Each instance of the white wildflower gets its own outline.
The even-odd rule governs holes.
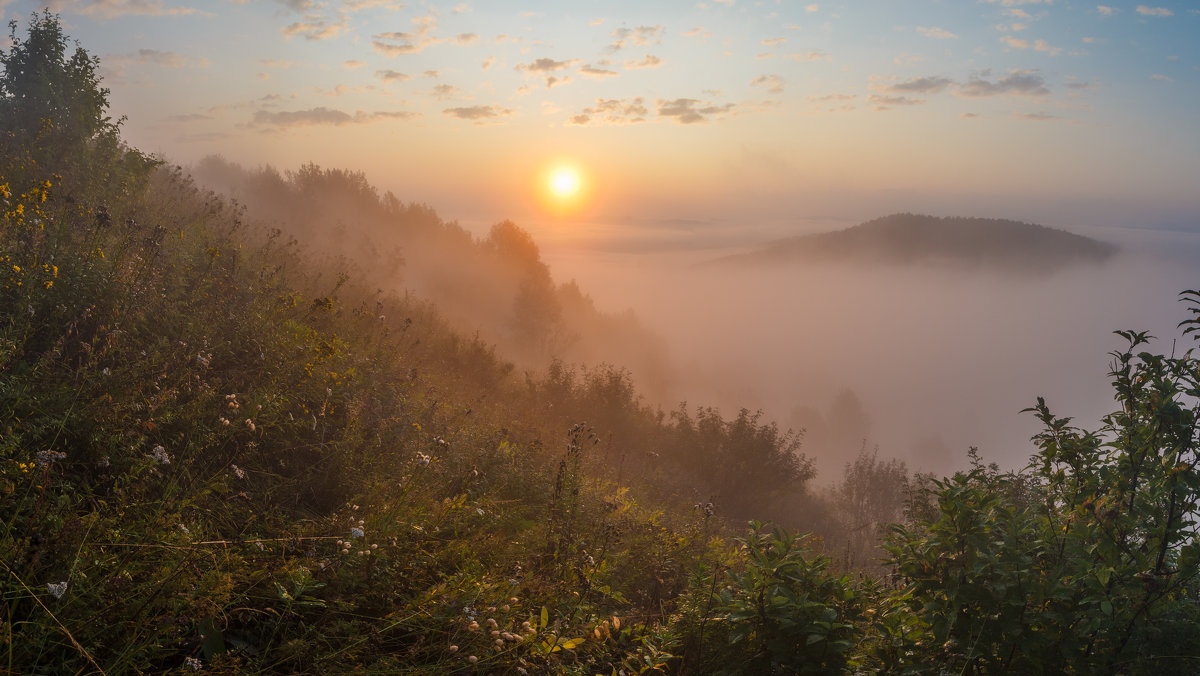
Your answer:
[[[146,456],[162,465],[167,465],[171,463],[171,457],[167,452],[164,447],[160,445],[156,445],[152,450],[152,454]]]
[[[202,661],[194,657],[187,657],[185,661],[185,666],[195,671],[200,671],[203,666]]]
[[[359,527],[354,527],[350,529],[350,534],[351,538],[360,538],[364,537],[365,533],[363,529]]]
[[[48,583],[47,588],[50,594],[56,599],[61,598],[67,590],[68,584],[67,580],[59,583]]]

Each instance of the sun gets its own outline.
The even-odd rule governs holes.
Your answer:
[[[580,175],[574,168],[568,167],[561,167],[554,170],[549,177],[548,186],[551,193],[561,199],[565,199],[573,197],[578,194],[581,188],[582,182]]]
[[[535,198],[543,212],[556,218],[577,217],[587,211],[589,205],[594,199],[591,175],[583,167],[581,163],[572,158],[561,158],[544,163],[536,176],[536,181],[533,185]]]

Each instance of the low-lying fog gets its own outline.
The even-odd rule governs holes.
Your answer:
[[[604,311],[631,307],[646,325],[666,340],[677,375],[665,399],[726,408],[761,408],[783,427],[808,428],[806,451],[818,460],[819,479],[834,480],[848,457],[865,441],[882,455],[905,459],[911,468],[942,472],[964,466],[968,447],[978,446],[986,459],[1011,468],[1022,466],[1034,449],[1028,439],[1039,430],[1035,419],[1019,412],[1043,395],[1057,415],[1071,415],[1082,425],[1091,425],[1112,408],[1108,352],[1123,346],[1114,329],[1149,330],[1160,339],[1155,348],[1170,352],[1177,323],[1187,315],[1176,293],[1200,285],[1191,253],[1200,251],[1200,235],[1115,228],[1073,231],[1123,246],[1123,252],[1106,264],[1076,266],[1042,277],[995,271],[823,264],[747,269],[695,266],[697,262],[748,249],[728,233],[719,233],[700,246],[683,223],[645,228],[599,228],[573,233],[558,226],[530,227],[556,280],[576,279]],[[751,234],[758,243],[784,234],[775,229]],[[1181,352],[1192,344],[1182,339],[1175,349]]]

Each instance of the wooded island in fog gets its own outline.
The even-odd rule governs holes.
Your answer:
[[[1114,245],[1058,229],[1006,219],[967,217],[940,217],[918,214],[903,213],[882,217],[838,231],[793,237],[772,242],[748,253],[721,258],[713,263],[739,265],[784,264],[814,262],[845,262],[869,264],[921,265],[968,267],[1049,274],[1066,266],[1107,261],[1119,251]]]

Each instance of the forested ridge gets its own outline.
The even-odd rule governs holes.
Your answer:
[[[433,301],[454,296],[454,277],[422,277],[427,294],[402,292],[408,258],[315,257],[306,251],[302,224],[293,232],[199,186],[184,171],[127,146],[110,114],[96,59],[70,42],[55,14],[35,15],[0,56],[0,571],[0,667],[11,673],[630,673],[677,674],[864,673],[1193,673],[1200,658],[1197,432],[1200,362],[1184,347],[1164,356],[1146,333],[1120,331],[1110,366],[1115,410],[1095,429],[1082,429],[1035,397],[1028,413],[1043,422],[1026,470],[1008,473],[972,454],[970,469],[945,478],[916,475],[864,448],[832,490],[816,490],[800,432],[784,431],[749,409],[732,414],[687,403],[666,411],[646,403],[623,368],[557,359],[538,369],[515,366],[497,338],[467,333]],[[519,269],[498,317],[481,323],[548,348],[519,356],[523,364],[552,354],[574,293],[581,324],[637,339],[636,322],[604,319],[579,292],[552,284],[529,235],[507,222],[478,242],[423,207],[380,196],[357,174],[307,167],[289,177],[259,177],[285,191],[319,183],[362,189],[381,229],[398,217],[430,238],[452,238],[497,269]],[[1183,346],[1200,324],[1200,293],[1184,293]],[[394,264],[395,291],[382,290],[375,273]]]

